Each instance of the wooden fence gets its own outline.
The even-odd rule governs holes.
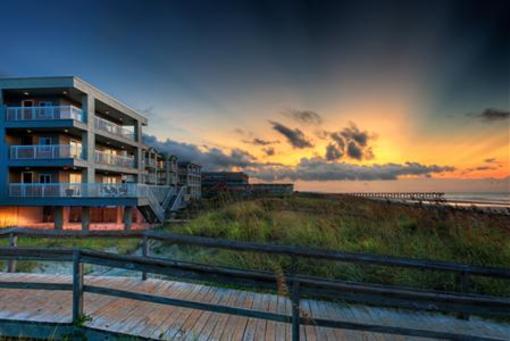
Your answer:
[[[309,325],[424,337],[453,339],[464,338],[466,335],[388,326],[303,317],[300,313],[299,303],[302,296],[335,299],[405,308],[438,311],[460,314],[465,318],[470,314],[510,316],[510,298],[498,297],[469,293],[469,276],[480,276],[510,281],[510,269],[472,266],[449,262],[390,257],[359,253],[349,253],[289,246],[230,241],[151,231],[71,231],[6,229],[0,232],[0,237],[9,237],[11,246],[0,249],[0,260],[8,260],[8,271],[15,271],[15,260],[24,260],[73,262],[73,284],[24,283],[0,282],[0,288],[15,288],[57,290],[73,290],[73,321],[78,321],[83,313],[83,292],[87,292],[210,311],[265,319],[292,324],[292,340],[299,340],[299,325]],[[292,303],[292,315],[287,315],[184,300],[87,285],[83,281],[83,264],[91,264],[137,271],[142,272],[142,278],[146,279],[148,273],[204,280],[219,280],[225,283],[252,288],[277,289],[277,275],[271,272],[239,269],[157,258],[149,254],[149,240],[241,251],[258,252],[295,257],[384,266],[411,268],[428,271],[441,271],[455,273],[459,280],[459,292],[421,290],[404,287],[357,283],[300,275],[296,273],[286,273],[285,278]],[[142,238],[143,256],[123,256],[104,252],[75,249],[46,249],[16,248],[16,239],[22,236],[30,237],[57,238],[97,237],[104,238]]]

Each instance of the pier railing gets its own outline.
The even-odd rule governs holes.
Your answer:
[[[425,330],[312,318],[302,316],[299,307],[302,296],[336,299],[397,307],[408,309],[438,311],[460,314],[461,318],[467,318],[468,314],[510,316],[510,298],[469,293],[469,278],[473,275],[510,281],[510,269],[474,266],[449,262],[383,256],[361,253],[351,253],[289,246],[230,241],[151,231],[88,231],[90,232],[16,229],[6,229],[0,232],[0,237],[9,237],[9,247],[0,249],[0,260],[8,260],[8,271],[15,271],[15,260],[35,260],[73,262],[73,284],[22,283],[0,282],[0,288],[20,288],[54,290],[73,290],[73,321],[79,321],[83,313],[83,293],[87,292],[176,306],[264,319],[292,324],[292,340],[299,340],[299,325],[309,325],[424,337],[458,339],[466,335]],[[209,281],[213,281],[251,288],[278,290],[279,275],[271,272],[247,270],[159,258],[149,255],[149,240],[156,240],[174,243],[232,250],[264,253],[289,256],[293,259],[300,257],[352,263],[411,268],[428,271],[442,271],[456,274],[459,278],[460,292],[425,290],[394,286],[357,283],[306,276],[291,272],[284,274],[292,303],[292,315],[287,315],[184,300],[96,286],[85,285],[83,281],[83,263],[138,271],[142,272],[142,279],[146,279],[148,273]],[[123,256],[103,252],[75,249],[38,249],[16,248],[17,238],[22,236],[48,238],[140,238],[142,242],[142,256]]]
[[[398,199],[420,201],[445,201],[445,193],[441,192],[354,192],[352,193],[343,193],[343,194],[352,196],[368,198],[391,199]]]

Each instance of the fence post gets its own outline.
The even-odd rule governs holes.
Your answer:
[[[148,257],[149,251],[149,243],[147,235],[144,232],[143,236],[142,245],[142,256],[144,257]],[[143,271],[142,274],[142,280],[146,280],[147,278],[147,272]]]
[[[83,279],[84,281],[83,265],[80,261],[80,250],[76,248],[73,252],[73,295],[72,316],[72,320],[74,324],[79,323],[80,319],[83,315]]]
[[[294,277],[292,280],[292,291],[291,295],[292,307],[292,341],[300,341],[300,302],[299,285],[299,281]]]
[[[14,248],[17,246],[17,236],[15,233],[11,233],[9,236],[9,247]],[[7,267],[7,272],[12,273],[16,271],[16,262],[14,259],[10,259],[8,262]]]
[[[469,275],[467,271],[463,271],[459,273],[458,278],[459,286],[461,294],[462,293],[468,293],[469,289]],[[457,317],[464,320],[469,320],[470,315],[466,313],[458,313]]]

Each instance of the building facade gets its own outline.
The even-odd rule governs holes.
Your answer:
[[[229,195],[240,196],[246,196],[250,194],[249,176],[245,173],[241,172],[202,172],[202,193],[204,197],[213,197],[221,193],[228,193]]]
[[[186,195],[188,200],[200,200],[202,196],[202,192],[201,189],[202,185],[201,180],[201,166],[195,163],[185,161],[187,162],[178,162],[178,178],[179,186],[186,187]]]
[[[131,108],[77,77],[46,77],[42,78],[24,78],[0,79],[0,221],[14,217],[36,221],[53,221],[56,228],[62,228],[71,218],[80,221],[83,229],[88,229],[94,213],[114,208],[115,222],[123,222],[126,228],[130,227],[134,219],[141,220],[140,214],[149,222],[161,221],[164,217],[162,204],[176,191],[177,179],[177,160],[173,157],[162,156],[155,150],[145,145],[142,140],[142,128],[147,125],[147,119]]]

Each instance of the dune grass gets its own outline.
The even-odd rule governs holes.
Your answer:
[[[384,255],[452,261],[475,265],[510,267],[510,218],[502,216],[487,215],[445,208],[440,209],[413,207],[357,198],[342,198],[310,197],[295,195],[287,198],[267,198],[231,203],[213,210],[207,210],[184,225],[163,228],[179,233],[235,240],[297,245],[342,251],[363,252]],[[444,290],[455,290],[457,286],[456,277],[447,273],[375,266],[346,264],[328,261],[316,261],[300,259],[297,263],[299,273],[364,282],[405,285],[414,287]],[[289,268],[291,261],[286,257],[279,257],[253,253],[222,250],[206,250],[195,247],[182,248],[186,258],[214,264],[277,271]],[[475,278],[472,283],[474,291],[510,296],[510,283],[503,281]]]

